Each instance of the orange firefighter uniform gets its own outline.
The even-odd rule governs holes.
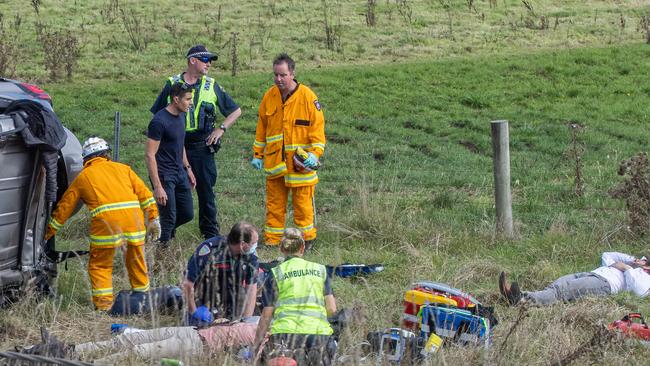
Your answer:
[[[312,90],[299,83],[293,93],[283,103],[280,90],[275,85],[266,92],[259,107],[255,141],[253,146],[254,158],[263,159],[264,170],[267,175],[266,184],[266,222],[264,232],[265,244],[277,246],[283,233],[289,192],[291,190],[294,213],[294,224],[303,232],[305,240],[314,240],[317,234],[314,224],[314,189],[319,180],[315,170],[306,172],[294,167],[293,156],[298,147],[302,147],[305,151],[310,152],[320,159],[325,147],[324,116],[316,95]]]
[[[101,310],[108,310],[113,302],[112,273],[115,248],[127,243],[125,263],[133,291],[149,291],[149,282],[143,249],[146,233],[143,210],[147,213],[148,221],[158,218],[158,210],[152,194],[143,182],[129,166],[111,161],[104,157],[94,157],[84,163],[84,168],[66,191],[50,218],[46,239],[52,237],[72,214],[80,199],[88,206],[91,215],[90,232],[90,255],[88,269],[92,290],[92,298],[96,307]]]

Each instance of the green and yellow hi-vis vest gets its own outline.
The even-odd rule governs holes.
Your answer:
[[[192,95],[193,103],[186,115],[186,124],[185,128],[186,132],[193,132],[202,130],[206,130],[205,121],[199,118],[201,104],[212,105],[212,109],[216,114],[218,98],[214,90],[214,79],[204,75],[201,79],[201,83],[199,88],[198,98],[195,94],[196,89],[192,89]],[[172,85],[179,82],[183,83],[182,74],[169,77],[168,79]],[[168,103],[171,103],[171,97],[168,95]]]
[[[324,292],[325,281],[327,275],[325,266],[296,257],[288,260],[273,268],[272,272],[277,284],[278,292],[278,298],[276,302],[271,329],[271,334],[298,334],[331,335],[333,331],[327,319],[327,312],[325,307]]]

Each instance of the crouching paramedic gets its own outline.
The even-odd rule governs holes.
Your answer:
[[[190,325],[200,325],[204,322],[210,322],[210,316],[205,317],[201,314],[207,312],[221,318],[233,320],[252,315],[255,309],[257,286],[258,259],[256,253],[258,234],[256,228],[248,222],[242,221],[233,225],[227,236],[216,236],[203,242],[198,246],[188,262],[185,280],[183,282],[183,289],[188,311],[187,318]]]
[[[106,141],[97,137],[92,137],[84,142],[82,152],[84,167],[79,175],[65,192],[51,216],[46,234],[46,239],[52,238],[74,212],[79,200],[83,201],[88,207],[91,216],[90,231],[90,258],[88,264],[88,270],[91,283],[93,302],[98,310],[108,310],[113,302],[112,273],[115,248],[126,244],[125,264],[133,291],[149,291],[149,282],[143,249],[146,233],[143,210],[147,215],[149,235],[155,240],[160,236],[160,226],[157,207],[152,194],[135,172],[127,165],[110,161],[108,155],[110,148]]]
[[[336,302],[332,291],[331,284],[324,265],[304,260],[305,242],[301,232],[293,227],[285,230],[280,245],[280,249],[286,257],[285,261],[272,269],[272,277],[266,282],[262,298],[263,308],[255,339],[255,350],[262,345],[271,321],[270,336],[263,353],[266,361],[273,358],[276,345],[283,345],[294,351],[293,357],[299,365],[329,365],[336,352],[336,348],[330,337],[334,333],[327,317],[336,314]]]
[[[259,107],[256,135],[253,147],[254,154],[251,163],[255,169],[264,169],[266,176],[266,222],[264,230],[265,245],[277,245],[283,233],[289,192],[292,194],[294,223],[304,234],[308,250],[315,241],[317,233],[314,223],[314,197],[315,187],[318,182],[318,177],[315,169],[319,164],[318,160],[324,151],[325,145],[324,116],[316,94],[308,87],[297,82],[294,78],[295,62],[286,54],[281,54],[273,61],[274,79],[275,85],[266,92]],[[298,158],[296,151],[299,147],[309,154],[306,159]]]

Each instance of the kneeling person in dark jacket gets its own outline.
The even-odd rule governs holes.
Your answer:
[[[256,280],[258,269],[258,261],[255,250],[257,245],[258,235],[256,229],[252,224],[242,221],[233,226],[227,237],[216,236],[205,241],[198,246],[188,263],[186,277],[183,283],[183,291],[187,306],[189,319],[192,325],[207,325],[211,320],[211,316],[205,316],[206,310],[211,314],[221,318],[226,318],[232,320],[252,315],[255,307],[257,287]]]

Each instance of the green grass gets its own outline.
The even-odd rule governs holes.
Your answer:
[[[96,79],[124,80],[168,74],[177,70],[187,49],[200,41],[222,56],[216,66],[221,70],[231,70],[231,33],[238,32],[237,53],[239,70],[266,70],[273,56],[282,51],[289,51],[304,65],[319,67],[342,63],[351,64],[383,63],[434,57],[462,56],[528,49],[555,49],[625,43],[644,39],[643,31],[639,30],[640,17],[650,12],[650,6],[644,1],[569,1],[545,0],[529,1],[533,8],[529,10],[518,0],[495,1],[496,6],[491,8],[488,1],[476,1],[470,10],[465,1],[428,0],[378,1],[375,10],[376,24],[373,28],[366,24],[367,0],[332,0],[310,1],[280,0],[238,1],[232,0],[180,2],[169,0],[144,0],[136,2],[112,0],[41,0],[38,17],[28,1],[8,0],[0,3],[0,12],[4,17],[6,35],[3,41],[17,45],[18,53],[16,75],[23,79],[44,80],[48,75],[42,66],[43,50],[36,37],[36,23],[44,24],[46,31],[71,31],[78,37],[81,47],[81,56],[73,77],[78,80]],[[139,25],[134,39],[148,42],[145,49],[135,50],[126,29],[123,15]],[[325,15],[333,33],[333,48],[326,48]],[[539,29],[543,17],[547,20],[547,29]],[[452,4],[447,10],[442,4]]]
[[[317,194],[319,233],[318,249],[309,258],[332,264],[346,262],[385,263],[387,271],[362,281],[335,279],[334,286],[341,306],[353,306],[363,309],[368,320],[355,329],[345,347],[359,343],[366,331],[397,324],[401,310],[400,297],[406,285],[418,279],[442,281],[469,291],[491,305],[497,302],[496,277],[503,268],[514,274],[524,288],[539,288],[563,274],[594,269],[603,250],[619,250],[637,254],[648,246],[647,240],[626,235],[624,204],[608,197],[607,191],[621,180],[616,175],[619,161],[645,149],[649,134],[644,126],[650,111],[647,102],[649,47],[641,43],[624,46],[405,63],[377,67],[345,66],[299,71],[298,79],[315,88],[326,111],[328,143]],[[144,132],[150,116],[147,110],[162,83],[158,79],[119,82],[101,81],[45,85],[63,122],[82,138],[92,134],[111,137],[113,112],[120,109],[123,117],[122,160],[146,176],[143,160]],[[625,311],[650,310],[647,303],[627,294],[611,298],[530,310],[531,316],[517,329],[517,341],[507,349],[507,355],[448,347],[439,362],[474,357],[477,364],[498,356],[506,364],[550,361],[571,351],[591,336],[592,323],[612,321]],[[255,107],[270,80],[267,73],[250,73],[238,78],[218,77],[227,90],[240,102],[245,113],[226,136],[224,148],[218,153],[219,177],[217,188],[221,222],[226,227],[243,218],[263,226],[263,177],[248,164],[255,123]],[[510,119],[513,194],[517,239],[508,241],[493,235],[494,218],[489,120]],[[107,334],[109,319],[91,314],[83,268],[74,264],[60,275],[61,316],[80,311],[82,319],[95,321],[95,339]],[[566,156],[571,137],[568,122],[583,124],[585,197],[579,198],[572,193],[573,169]],[[154,277],[160,284],[177,282],[184,262],[200,239],[194,222],[181,228],[176,252],[168,273]],[[84,248],[84,218],[63,231],[63,245]],[[496,345],[512,325],[518,311],[496,306],[502,322],[496,329]],[[616,351],[633,359],[646,357],[648,352],[615,343]],[[576,316],[581,320],[564,328],[553,325],[556,318]],[[154,320],[127,320],[150,326],[175,322],[166,318]],[[274,259],[278,253],[261,250],[263,259]],[[66,323],[44,315],[43,321],[62,325]],[[122,272],[115,287],[127,288]],[[623,359],[609,354],[611,363],[625,363]],[[533,329],[541,329],[539,337],[525,335]],[[75,340],[86,338],[86,334],[68,334]]]

